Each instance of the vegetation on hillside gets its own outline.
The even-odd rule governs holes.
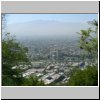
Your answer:
[[[87,66],[87,68],[83,70],[79,69],[78,69],[72,74],[70,79],[67,84],[67,85],[72,86],[97,86],[98,84],[98,71],[95,66],[90,67],[92,66]]]
[[[98,21],[95,20],[91,21],[88,23],[93,26],[92,27],[86,30],[82,30],[79,32],[77,33],[81,35],[80,40],[80,48],[84,50],[93,58],[93,62],[91,62],[91,65],[85,66],[87,67],[83,70],[82,70],[78,68],[74,69],[73,73],[70,75],[70,78],[67,84],[67,85],[72,86],[97,86],[98,84]]]
[[[4,29],[5,30],[6,21],[5,17],[7,16],[3,15],[2,16],[2,36],[3,34],[2,41],[2,85],[5,86],[19,86],[24,85],[26,86],[31,85],[29,86],[36,85],[43,85],[43,82],[42,81],[38,81],[38,78],[34,76],[33,77],[31,76],[28,78],[24,78],[22,74],[24,70],[18,66],[21,64],[28,65],[30,64],[30,62],[26,54],[27,54],[28,50],[27,48],[22,45],[18,42],[17,42],[15,38],[10,35],[10,33],[5,33]],[[17,67],[13,69],[13,66],[17,66]]]
[[[38,79],[38,78],[35,74],[25,77],[23,77],[23,72],[26,70],[19,67],[21,64],[24,65],[31,65],[31,64],[27,55],[28,50],[29,49],[25,47],[18,42],[17,41],[14,37],[12,37],[10,33],[6,33],[5,29],[6,27],[6,17],[3,13],[2,18],[2,85],[5,86],[43,86],[45,85],[43,81]],[[92,21],[91,21],[88,23],[92,26],[86,30],[79,30],[81,31],[77,33],[80,34],[80,49],[81,49],[85,50],[87,54],[91,56],[93,60],[91,61],[91,65],[86,66],[83,70],[78,67],[80,66],[75,67],[70,73],[67,73],[68,77],[70,76],[70,78],[68,82],[63,84],[61,83],[57,83],[57,84],[54,82],[48,85],[54,85],[58,86],[60,85],[77,86],[97,86],[98,84],[98,21],[94,20]],[[18,66],[14,68],[13,68],[14,66]]]

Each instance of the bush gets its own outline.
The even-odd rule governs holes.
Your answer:
[[[37,76],[33,75],[29,76],[28,78],[24,78],[22,86],[44,86],[44,82],[39,80]]]
[[[67,84],[67,85],[72,86],[97,86],[98,84],[98,70],[95,66],[89,67],[91,66],[87,66],[87,68],[83,70],[79,69],[78,69],[74,72],[73,73],[70,78]]]

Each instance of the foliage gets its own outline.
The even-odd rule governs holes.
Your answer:
[[[92,27],[87,29],[88,30],[79,30],[81,31],[77,33],[81,35],[80,40],[80,48],[86,51],[92,58],[93,60],[94,58],[94,66],[92,63],[92,66],[87,66],[86,69],[82,70],[79,68],[74,68],[74,70],[72,70],[69,81],[68,80],[67,85],[74,86],[97,86],[98,84],[98,71],[97,62],[96,62],[98,58],[98,33],[97,35],[98,31],[98,22],[95,20],[88,22],[91,26],[92,24]]]
[[[20,66],[19,68],[20,64],[23,65],[30,65],[30,62],[27,55],[28,50],[29,49],[25,47],[18,42],[17,41],[15,38],[10,35],[10,33],[6,33],[6,23],[7,23],[6,19],[6,15],[4,14],[2,14],[2,85],[5,86],[20,86],[24,85],[26,86],[30,85],[28,86],[37,85],[44,85],[44,84],[41,80],[40,82],[36,76],[31,76],[28,78],[24,78],[22,74],[25,70],[26,69],[22,69]],[[16,68],[12,68],[14,67],[16,66]]]
[[[7,82],[4,82],[8,80],[8,83],[10,81],[15,83],[14,84],[16,83],[17,84],[19,80],[20,83],[20,79],[22,76],[22,70],[20,68],[12,69],[12,67],[16,65],[18,66],[19,64],[19,62],[28,62],[28,59],[26,55],[26,51],[25,51],[24,47],[21,46],[20,43],[19,43],[14,39],[11,37],[9,33],[8,34],[7,32],[6,37],[5,39],[2,39],[2,79],[3,77],[2,82],[3,80],[2,85],[6,85],[7,83]],[[8,86],[9,85],[11,84],[8,84]]]
[[[81,31],[76,33],[80,34],[81,38],[80,36],[80,48],[86,50],[84,51],[88,51],[86,52],[91,55],[94,59],[96,59],[98,55],[98,21],[95,20],[87,22],[91,25],[93,26],[91,27],[86,30],[79,30]]]
[[[25,86],[44,86],[44,82],[43,81],[38,79],[39,78],[35,75],[31,75],[27,78],[24,78],[22,85]]]
[[[38,79],[39,78],[34,75],[27,78],[25,78],[22,76],[22,72],[25,71],[19,67],[18,66],[21,64],[30,64],[30,63],[26,55],[26,54],[28,51],[28,49],[24,47],[19,43],[12,37],[11,38],[10,33],[7,33],[6,36],[6,38],[2,39],[2,85],[7,86],[23,86],[21,85],[26,86],[33,86],[40,85],[44,85],[44,83],[43,82],[38,80]],[[14,69],[11,67],[16,66],[17,64],[17,68]]]
[[[95,66],[89,67],[91,66],[87,66],[87,68],[83,70],[79,69],[76,70],[71,76],[71,77],[68,82],[67,85],[74,86],[97,86],[98,84],[98,71],[96,67]]]

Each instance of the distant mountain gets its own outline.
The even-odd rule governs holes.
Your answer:
[[[35,39],[46,38],[59,38],[64,37],[69,38],[73,38],[77,37],[76,31],[77,32],[78,32],[82,29],[84,29],[88,28],[88,24],[83,23],[79,23],[65,22],[52,21],[46,20],[38,20],[34,21],[21,23],[9,24],[7,28],[7,31],[14,35],[16,35],[17,38],[30,38],[30,37],[34,39],[35,37]]]

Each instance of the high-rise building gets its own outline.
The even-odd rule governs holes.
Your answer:
[[[50,59],[54,62],[56,62],[58,59],[58,53],[57,46],[55,44],[53,48],[50,48]]]

